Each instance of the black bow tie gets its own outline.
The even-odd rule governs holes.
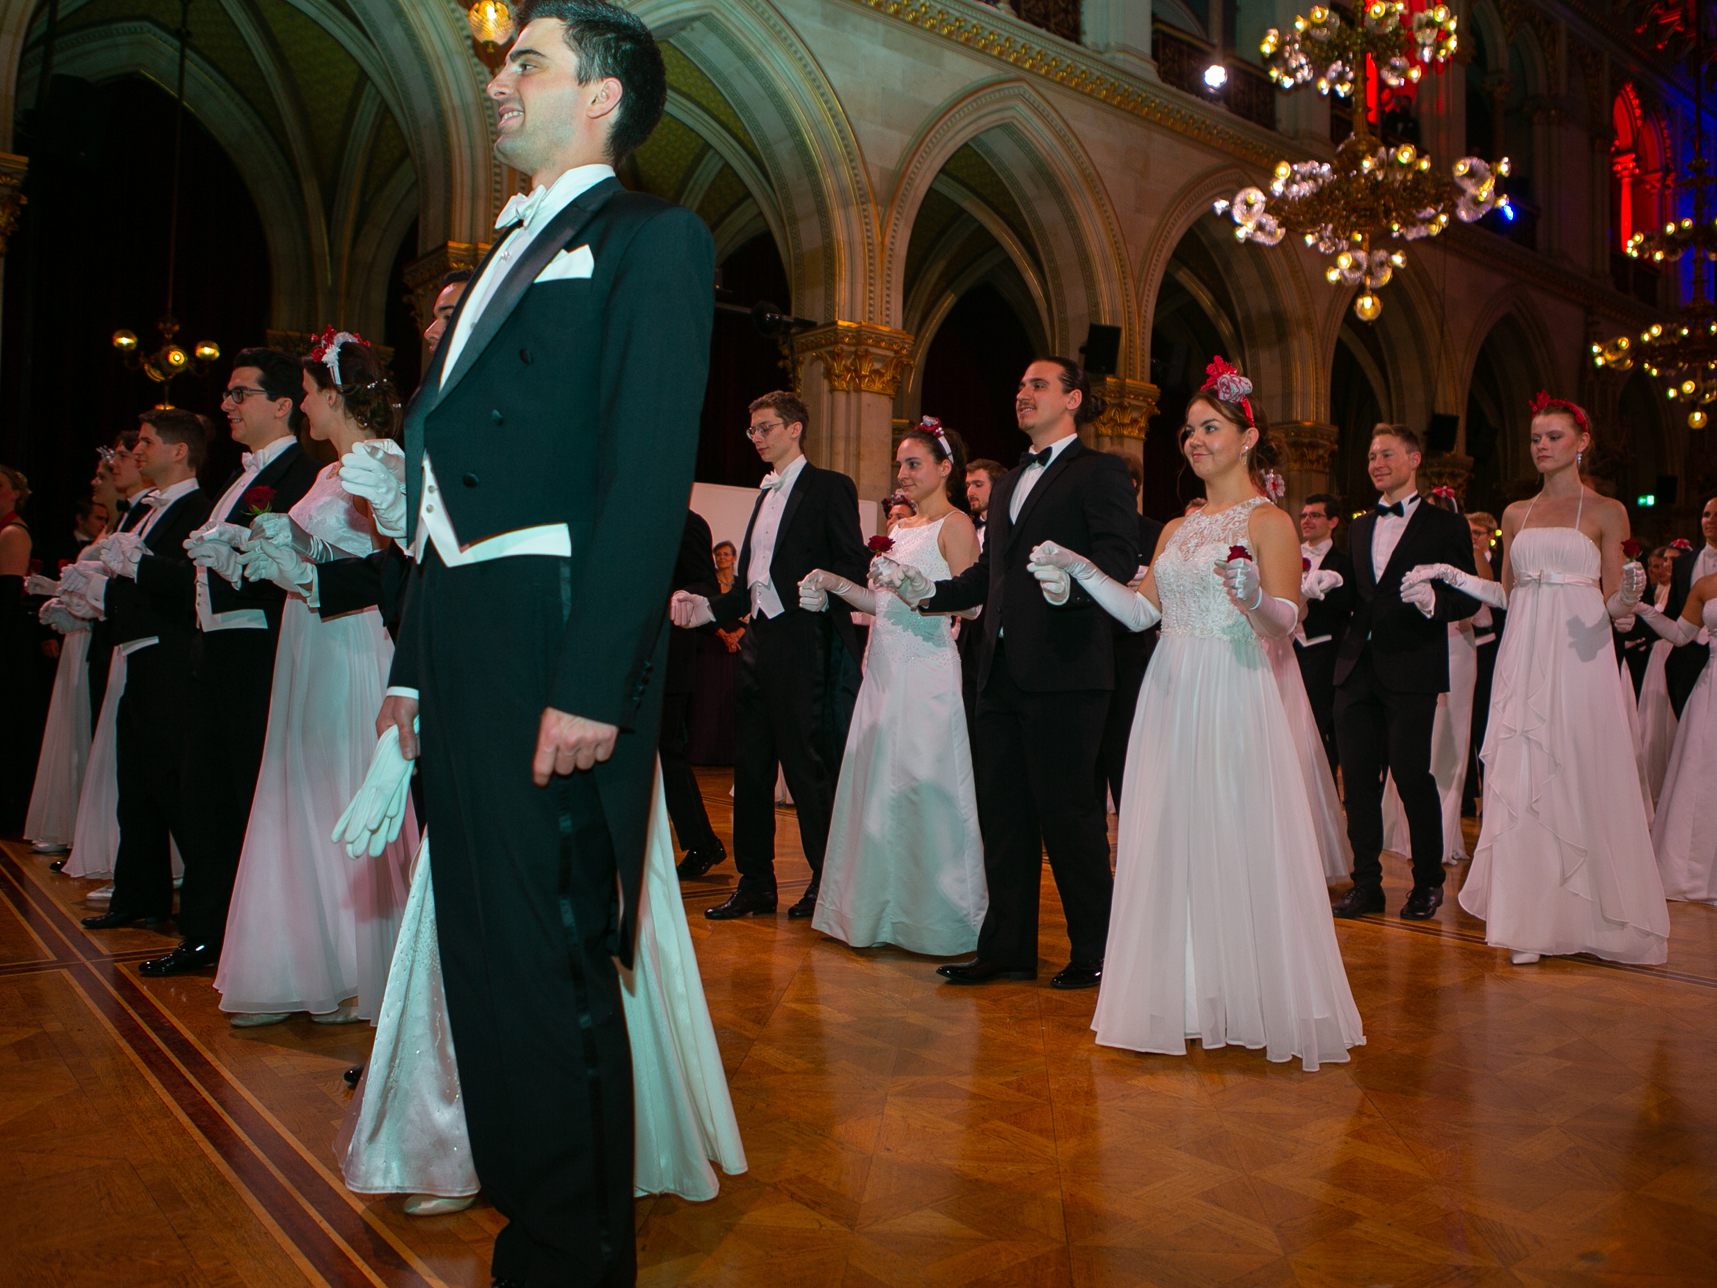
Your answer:
[[[1402,500],[1389,504],[1379,502],[1376,507],[1376,513],[1379,517],[1389,515],[1393,515],[1397,517],[1405,517],[1405,504]]]
[[[1028,450],[1022,453],[1019,462],[1021,467],[1036,465],[1047,467],[1053,455],[1053,448],[1046,448],[1036,452]]]

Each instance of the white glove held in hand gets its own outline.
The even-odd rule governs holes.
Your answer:
[[[290,548],[279,547],[268,541],[254,539],[242,554],[235,554],[234,558],[241,565],[243,578],[254,583],[266,581],[274,583],[290,594],[305,594],[313,579],[312,565]]]
[[[335,555],[325,542],[309,533],[286,513],[263,513],[254,519],[238,544],[243,549],[249,549],[256,541],[266,541],[280,550],[290,550],[312,563],[329,562]]]
[[[1341,574],[1333,570],[1317,569],[1303,573],[1301,581],[1302,595],[1307,601],[1321,601],[1329,594],[1345,584]]]
[[[1416,566],[1403,575],[1403,600],[1419,607],[1423,594],[1418,592],[1411,600],[1407,594],[1408,589],[1424,586],[1430,589],[1430,608],[1420,607],[1427,617],[1431,616],[1435,606],[1435,592],[1428,583],[1439,581],[1496,609],[1507,609],[1507,595],[1500,582],[1480,577],[1445,563],[1436,563]]]
[[[1044,542],[1031,549],[1027,568],[1043,589],[1047,601],[1053,604],[1064,604],[1071,591],[1071,581],[1076,579],[1097,604],[1132,632],[1147,630],[1161,620],[1161,613],[1149,599],[1103,573],[1085,557],[1051,542]]]
[[[24,581],[24,589],[26,594],[32,596],[53,596],[58,594],[60,589],[60,583],[56,580],[45,577],[38,574],[29,574]]]
[[[339,479],[342,488],[349,494],[363,499],[369,503],[376,528],[381,535],[398,539],[404,536],[406,529],[406,512],[405,463],[403,455],[396,451],[375,451],[362,444],[341,457]]]
[[[41,607],[38,613],[38,620],[45,626],[62,635],[66,635],[90,628],[90,620],[76,616],[65,603],[58,599],[49,599]]]
[[[876,555],[870,566],[870,577],[876,584],[894,590],[898,597],[910,607],[915,607],[934,593],[934,586],[922,572],[913,566],[899,563],[886,555]]]
[[[104,574],[94,574],[87,576],[77,590],[66,589],[61,597],[62,602],[75,615],[85,620],[101,620],[105,618],[105,597],[109,579]]]
[[[1436,606],[1436,596],[1434,587],[1428,579],[1409,585],[1404,582],[1399,596],[1403,602],[1415,608],[1427,619],[1434,617]]]
[[[139,533],[114,533],[104,540],[100,556],[100,563],[109,575],[135,579],[138,565],[148,550]]]
[[[1645,570],[1638,562],[1623,563],[1619,588],[1606,603],[1606,610],[1612,618],[1620,618],[1632,613],[1641,602],[1648,578]]]
[[[408,804],[412,764],[400,753],[398,726],[390,726],[379,738],[367,773],[355,796],[336,823],[330,839],[343,846],[350,857],[356,859],[378,856],[399,836]],[[419,726],[414,718],[414,730]]]
[[[670,598],[669,610],[670,620],[674,626],[683,629],[693,629],[712,623],[715,618],[707,597],[679,589]]]
[[[1214,570],[1222,579],[1231,602],[1249,622],[1258,635],[1271,638],[1282,638],[1291,634],[1299,622],[1299,604],[1264,594],[1256,561],[1249,559],[1233,559],[1215,565]]]
[[[1028,561],[1027,570],[1038,582],[1046,602],[1054,606],[1064,605],[1070,597],[1072,578],[1066,569],[1058,565],[1039,562],[1033,558]]]
[[[218,540],[198,541],[186,541],[185,549],[192,563],[217,573],[235,588],[240,586],[245,578],[239,552],[226,542]]]

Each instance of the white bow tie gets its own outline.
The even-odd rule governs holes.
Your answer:
[[[241,454],[241,471],[245,472],[249,472],[255,469],[260,469],[261,463],[254,453],[246,452]]]
[[[522,222],[528,229],[546,199],[547,187],[539,186],[527,194],[515,194],[505,203],[495,221],[495,229],[500,230]]]
[[[168,499],[162,491],[153,491],[144,495],[138,503],[145,505],[153,509],[160,509],[168,504]]]
[[[784,475],[772,471],[763,478],[760,484],[760,489],[766,491],[776,490],[784,486],[786,479]]]

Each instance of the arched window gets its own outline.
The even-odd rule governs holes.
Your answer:
[[[1665,140],[1661,122],[1644,108],[1634,84],[1624,83],[1612,106],[1613,136],[1611,148],[1611,213],[1612,251],[1621,251],[1635,232],[1653,232],[1664,218]]]

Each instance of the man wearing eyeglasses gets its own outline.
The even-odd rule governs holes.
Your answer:
[[[218,959],[266,733],[273,669],[285,594],[273,582],[244,582],[231,544],[194,540],[186,543],[191,562],[144,557],[134,570],[138,586],[160,606],[194,621],[201,641],[185,707],[185,758],[180,774],[182,807],[171,822],[185,867],[178,922],[184,941],[169,954],[142,963],[141,973],[158,978],[206,968]],[[208,520],[247,527],[257,511],[285,512],[309,490],[319,470],[297,442],[302,367],[291,355],[262,347],[240,351],[220,402],[232,439],[244,449],[240,469],[230,478]]]
[[[677,591],[672,609],[675,626],[728,625],[750,613],[750,626],[743,640],[737,694],[733,842],[740,883],[730,899],[704,912],[713,921],[775,912],[778,903],[774,859],[774,794],[777,766],[783,771],[797,811],[802,847],[813,874],[809,888],[789,910],[791,919],[809,918],[815,909],[839,763],[845,738],[836,663],[848,660],[855,666],[862,650],[849,613],[811,613],[799,607],[797,585],[812,569],[827,569],[856,582],[866,577],[870,557],[858,528],[856,488],[846,475],[812,466],[802,451],[809,412],[794,393],[778,390],[752,401],[746,435],[768,469],[746,531],[733,589],[712,599]]]

